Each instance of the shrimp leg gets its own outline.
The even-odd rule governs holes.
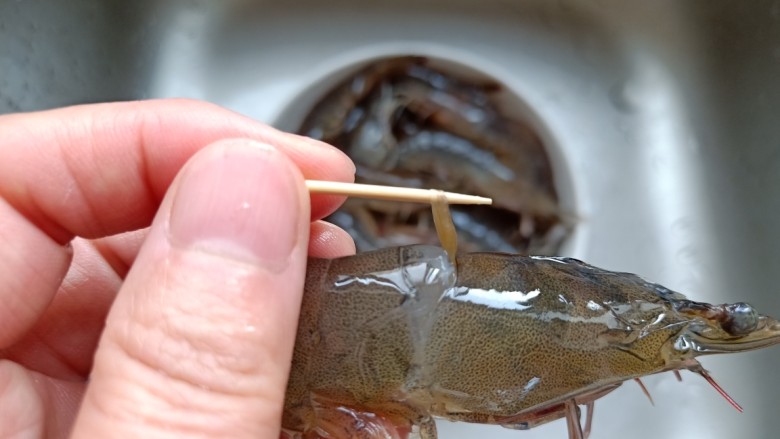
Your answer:
[[[584,438],[588,438],[590,434],[592,423],[594,408],[595,405],[593,401],[586,403],[587,414],[586,412],[586,422],[585,427],[583,433]]]
[[[575,399],[570,399],[565,402],[565,408],[569,438],[570,439],[586,439],[580,423],[580,411]]]

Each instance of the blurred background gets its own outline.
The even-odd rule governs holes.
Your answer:
[[[71,0],[67,2],[2,0],[0,4],[0,113],[31,111],[81,103],[166,97],[186,97],[210,101],[287,130],[298,132],[309,108],[331,88],[374,58],[418,55],[469,70],[496,81],[513,103],[512,116],[531,126],[546,150],[559,204],[577,219],[554,251],[612,270],[635,272],[698,300],[716,303],[746,301],[764,313],[780,317],[780,289],[774,280],[780,266],[780,45],[780,1],[727,1],[522,0],[330,1],[139,1]],[[592,438],[771,438],[780,430],[777,402],[780,394],[780,348],[732,356],[704,358],[703,365],[746,410],[739,414],[700,378],[684,372],[681,384],[669,373],[644,380],[656,403],[654,408],[632,382],[597,402]],[[565,424],[558,422],[525,432],[441,421],[440,438],[566,438]]]

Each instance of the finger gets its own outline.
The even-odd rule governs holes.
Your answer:
[[[0,403],[3,408],[0,412],[0,437],[8,438],[13,437],[44,437],[44,413],[45,411],[41,400],[35,392],[33,381],[27,371],[17,364],[6,360],[0,360]],[[13,407],[20,407],[14,411]]]
[[[58,244],[28,221],[0,197],[0,323],[0,350],[12,345],[22,334],[28,330],[47,306],[66,273],[72,256],[71,246]]]
[[[12,345],[6,349],[0,351],[0,358],[10,359],[45,375],[65,380],[83,380],[89,373],[98,339],[103,328],[108,310],[122,284],[122,280],[90,241],[82,239],[76,239],[72,242],[73,258],[67,273],[54,298],[35,322],[34,326]]]
[[[210,143],[221,139],[243,137],[265,142],[278,148],[300,168],[305,178],[339,181],[354,181],[354,167],[349,159],[337,149],[323,143],[279,131],[226,110],[206,103],[184,100],[153,101],[88,105],[28,114],[14,114],[0,117],[0,151],[4,158],[0,163],[0,195],[25,216],[62,244],[76,235],[89,238],[106,236],[147,226],[157,209],[160,200],[182,165],[197,151]],[[327,215],[342,201],[342,197],[318,196],[312,199],[314,220]]]
[[[0,283],[0,350],[10,345],[31,328],[52,299],[66,272],[70,259],[70,250],[65,244],[75,236],[102,237],[147,226],[174,176],[188,158],[208,143],[220,138],[240,136],[263,140],[276,146],[298,166],[307,178],[352,181],[354,168],[342,153],[327,145],[284,133],[211,105],[192,101],[155,101],[83,106],[30,114],[0,116],[0,196]],[[340,203],[339,197],[314,197],[315,218],[328,213]]]
[[[96,250],[105,261],[111,266],[113,270],[120,278],[124,279],[135,259],[149,231],[149,227],[142,229],[88,241]]]
[[[66,437],[71,428],[85,386],[83,382],[77,382],[56,380],[37,372],[26,369],[18,364],[7,360],[0,360],[0,432],[0,438],[13,438]]]
[[[309,256],[320,258],[334,258],[351,255],[355,254],[356,250],[354,242],[347,232],[337,226],[325,221],[316,221],[310,225],[310,237],[308,249]]]
[[[273,149],[245,141],[220,142],[199,153],[185,168],[167,196],[111,310],[95,358],[91,379],[74,430],[74,437],[275,437],[279,436],[282,407],[291,358],[304,279],[309,226],[308,196],[300,173],[286,157]]]

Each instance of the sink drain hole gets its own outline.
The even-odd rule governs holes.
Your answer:
[[[299,133],[330,143],[346,152],[356,162],[358,182],[439,189],[492,197],[494,206],[453,206],[453,218],[459,234],[459,246],[461,251],[495,251],[540,254],[555,254],[572,228],[559,204],[551,163],[541,136],[512,104],[519,99],[498,82],[484,74],[455,63],[429,57],[406,56],[378,59],[359,67],[343,80],[325,92],[309,111],[299,129]],[[430,211],[427,206],[358,199],[350,199],[329,220],[344,228],[353,236],[360,251],[389,246],[437,242]]]

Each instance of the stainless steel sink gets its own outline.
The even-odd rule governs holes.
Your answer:
[[[199,1],[138,2],[80,1],[0,2],[0,112],[26,111],[84,102],[179,96],[209,100],[286,129],[295,129],[295,109],[317,83],[325,83],[351,64],[383,54],[423,53],[465,64],[500,79],[527,105],[553,149],[558,177],[566,202],[575,208],[581,220],[563,252],[607,268],[636,272],[702,301],[748,301],[767,314],[780,316],[780,289],[774,284],[780,265],[780,2],[678,1],[447,1],[321,2]],[[704,364],[746,411],[740,415],[699,378],[686,373],[682,384],[668,374],[645,380],[657,406],[652,407],[635,384],[629,383],[596,404],[593,438],[770,438],[780,430],[776,401],[780,392],[780,347],[767,351],[703,359]],[[525,432],[442,422],[439,435],[444,438],[488,437],[566,438],[561,422]]]

